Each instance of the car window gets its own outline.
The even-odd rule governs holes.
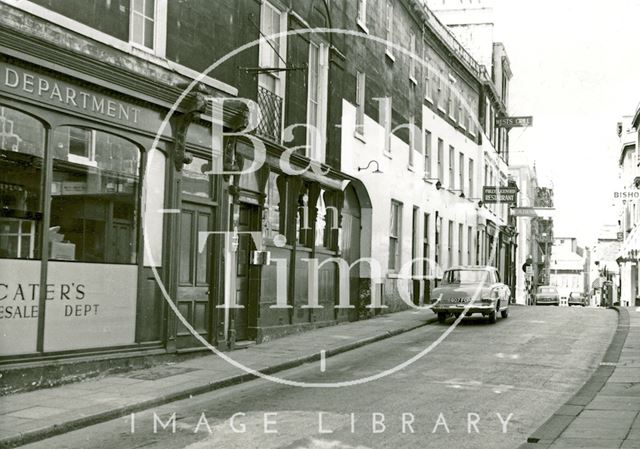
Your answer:
[[[443,279],[443,283],[448,284],[463,284],[487,282],[494,282],[493,273],[487,270],[467,270],[457,269],[455,270],[447,270]]]
[[[556,293],[556,289],[552,287],[539,287],[539,293]]]

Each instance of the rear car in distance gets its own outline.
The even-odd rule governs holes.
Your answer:
[[[585,294],[581,292],[571,292],[569,295],[568,301],[568,305],[571,306],[581,306],[583,307],[587,305],[587,298]]]
[[[537,305],[551,305],[560,306],[560,296],[558,291],[556,287],[550,286],[540,286],[537,291],[535,299]]]
[[[476,314],[481,314],[489,319],[489,323],[495,323],[498,312],[504,318],[508,318],[509,308],[509,300],[511,293],[509,287],[501,282],[496,268],[488,266],[457,266],[449,269],[444,272],[441,285],[432,291],[432,311],[437,314],[439,322],[444,323],[449,316],[460,316],[463,312],[467,317]]]

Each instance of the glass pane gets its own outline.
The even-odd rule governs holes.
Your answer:
[[[155,14],[155,0],[146,0],[144,1],[144,5],[145,9],[144,12],[147,17],[154,18]]]
[[[180,284],[191,284],[193,270],[192,266],[193,236],[193,230],[192,226],[193,222],[193,212],[189,211],[182,211],[181,218],[180,247],[180,257],[179,280]]]
[[[208,237],[206,245],[202,252],[199,251],[197,257],[197,279],[196,281],[198,285],[209,285],[209,263],[211,256],[211,241],[212,237]],[[198,233],[203,232],[207,232],[212,231],[210,215],[201,212],[198,216]],[[199,233],[195,238],[199,241]],[[195,247],[199,250],[199,244]]]
[[[134,13],[132,16],[132,20],[130,32],[130,37],[131,41],[137,44],[144,45],[144,36],[143,29],[144,19],[141,15]]]
[[[40,256],[38,247],[41,218],[41,183],[44,148],[44,128],[40,122],[30,116],[0,105],[0,258],[36,258]]]
[[[272,238],[280,231],[280,195],[277,186],[277,175],[274,173],[270,173],[267,186],[266,212],[267,216],[266,223],[266,233],[267,237]]]
[[[154,49],[154,21],[151,19],[145,19],[144,35],[145,37],[144,46],[150,49]]]
[[[54,159],[52,187],[50,242],[50,259],[90,262],[134,264],[137,256],[137,234],[139,205],[138,192],[140,161],[139,149],[132,143],[122,138],[98,131],[67,127],[60,127],[54,131]],[[73,140],[79,140],[82,135],[86,146],[83,155],[73,153]]]
[[[144,0],[132,0],[132,7],[133,11],[141,13],[143,12]]]
[[[212,175],[204,174],[211,171],[211,163],[205,159],[195,156],[194,157],[191,163],[183,167],[182,193],[193,195],[204,198],[211,198],[213,179]]]

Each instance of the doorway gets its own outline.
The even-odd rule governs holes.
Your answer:
[[[211,290],[210,285],[212,274],[212,253],[213,247],[212,238],[208,238],[202,251],[199,251],[199,233],[212,231],[214,227],[214,207],[188,202],[182,202],[180,221],[179,275],[178,273],[177,306],[182,315],[201,337],[210,343],[213,333],[211,327]],[[179,321],[176,338],[176,345],[178,349],[202,348],[202,345],[180,321]]]
[[[261,231],[260,208],[256,205],[245,203],[240,203],[239,209],[237,262],[236,275],[236,304],[243,307],[234,309],[235,315],[234,321],[235,341],[255,340],[257,335],[257,323],[260,283],[260,266],[251,264],[251,253],[257,249],[252,237],[248,232],[257,232]]]

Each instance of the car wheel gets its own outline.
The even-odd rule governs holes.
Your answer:
[[[438,322],[442,324],[443,322],[444,324],[447,318],[447,314],[443,312],[439,312],[437,315]]]
[[[509,309],[506,309],[501,311],[501,317],[505,319],[508,318],[509,314]]]
[[[488,322],[491,324],[495,324],[497,320],[497,315],[496,310],[493,310],[488,316]]]

